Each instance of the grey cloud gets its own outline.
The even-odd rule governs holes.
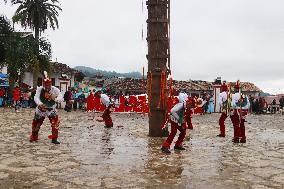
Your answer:
[[[229,80],[234,80],[238,78],[242,80],[254,81],[268,89],[267,81],[275,82],[274,87],[284,87],[279,81],[283,80],[282,71],[284,67],[284,19],[284,0],[176,0],[171,3],[171,36],[172,68],[174,78],[186,80],[190,79],[213,80],[217,75]],[[63,11],[60,16],[60,29],[55,31],[48,31],[47,34],[53,45],[54,55],[58,60],[71,66],[84,65],[99,68],[124,72],[136,70],[140,71],[143,65],[147,68],[145,56],[147,48],[141,38],[142,26],[144,24],[144,38],[146,34],[146,11],[142,16],[141,0],[106,1],[92,0],[79,1],[61,0]],[[1,11],[11,13],[12,7]]]

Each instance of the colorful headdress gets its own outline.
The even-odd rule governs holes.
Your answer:
[[[235,85],[234,88],[238,90],[240,89],[240,80],[237,80]]]
[[[228,85],[227,87],[226,81],[223,81],[223,82],[220,88],[221,90],[221,92],[229,90],[228,89]]]
[[[44,71],[44,77],[43,82],[43,86],[51,86],[52,82],[50,78],[49,79],[48,75],[46,71]]]

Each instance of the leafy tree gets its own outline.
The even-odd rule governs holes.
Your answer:
[[[20,23],[22,27],[31,29],[35,32],[35,36],[37,47],[36,55],[38,55],[38,61],[34,61],[35,66],[40,69],[35,69],[33,73],[33,84],[35,88],[37,85],[37,79],[40,70],[42,73],[44,65],[40,64],[47,61],[45,55],[43,58],[41,55],[40,48],[45,48],[44,41],[40,41],[40,37],[43,32],[49,27],[50,27],[54,30],[59,27],[58,22],[59,11],[63,10],[56,4],[59,4],[58,0],[12,0],[12,4],[19,5],[13,18],[13,23]]]
[[[76,72],[74,76],[75,80],[75,81],[80,82],[82,82],[85,76],[85,74],[81,72]]]
[[[6,54],[5,48],[7,44],[6,36],[10,35],[12,33],[12,29],[10,23],[8,22],[6,17],[2,16],[0,16],[0,64],[4,62],[5,58],[5,54]]]
[[[49,70],[49,60],[51,56],[51,45],[45,38],[40,38],[38,42],[32,35],[23,36],[24,33],[14,32],[8,20],[3,16],[0,19],[0,31],[1,35],[0,42],[0,48],[1,52],[1,57],[0,66],[6,66],[9,74],[10,85],[13,86],[14,82],[18,80],[22,80],[24,72],[33,70],[33,72],[39,72],[39,70]]]

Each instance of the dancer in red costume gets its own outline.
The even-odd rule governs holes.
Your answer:
[[[228,116],[230,113],[230,108],[228,102],[228,85],[227,87],[226,82],[223,82],[220,89],[221,93],[219,95],[219,101],[218,101],[221,108],[221,115],[219,119],[220,133],[220,134],[216,136],[220,137],[225,137],[225,121]]]
[[[40,127],[43,123],[45,117],[48,117],[50,121],[52,130],[52,143],[56,144],[60,144],[61,143],[57,140],[58,136],[59,119],[57,113],[56,107],[56,103],[59,103],[63,101],[63,97],[59,89],[53,86],[52,85],[51,79],[48,78],[47,73],[48,72],[44,72],[44,75],[43,86],[37,88],[34,100],[37,105],[34,117],[32,124],[32,133],[30,137],[30,142],[37,141],[38,139],[38,134]]]
[[[241,93],[240,83],[241,82],[237,81],[234,88],[235,88],[234,94],[232,96],[232,110],[231,117],[230,117],[234,127],[234,136],[232,141],[235,143],[246,143],[245,126],[245,121],[250,105],[249,100],[247,96]]]
[[[105,94],[102,94],[101,91],[96,91],[94,95],[96,97],[100,98],[101,103],[104,105],[105,109],[102,116],[100,117],[102,117],[104,122],[105,122],[105,128],[112,128],[113,126],[113,124],[112,119],[110,115],[111,113],[111,109],[113,108],[113,104],[110,102],[110,98]],[[100,121],[98,118],[97,121]]]
[[[179,96],[179,103],[174,106],[171,110],[170,113],[170,117],[171,129],[170,133],[168,137],[164,142],[161,149],[163,153],[169,154],[171,153],[170,148],[170,146],[177,132],[178,129],[180,132],[178,139],[174,147],[175,150],[185,150],[185,149],[182,144],[184,140],[186,133],[186,126],[184,118],[185,118],[185,112],[187,108],[187,104],[186,102],[188,98],[188,95],[185,93],[180,93]]]
[[[87,110],[88,112],[92,112],[94,110],[95,106],[95,102],[94,95],[93,95],[91,90],[90,89],[89,94],[86,100],[87,100]]]
[[[193,130],[192,117],[193,112],[195,107],[195,103],[194,98],[188,97],[187,103],[186,101],[188,107],[185,112],[185,117],[187,125],[187,128],[191,130]]]

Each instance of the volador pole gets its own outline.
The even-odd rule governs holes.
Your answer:
[[[168,133],[161,131],[161,125],[165,122],[167,111],[167,99],[169,91],[167,84],[167,78],[170,71],[166,64],[169,63],[170,52],[169,47],[169,10],[170,0],[148,0],[146,2],[148,11],[147,28],[148,56],[147,57],[148,61],[147,88],[149,100],[149,136],[156,137],[166,136]]]

